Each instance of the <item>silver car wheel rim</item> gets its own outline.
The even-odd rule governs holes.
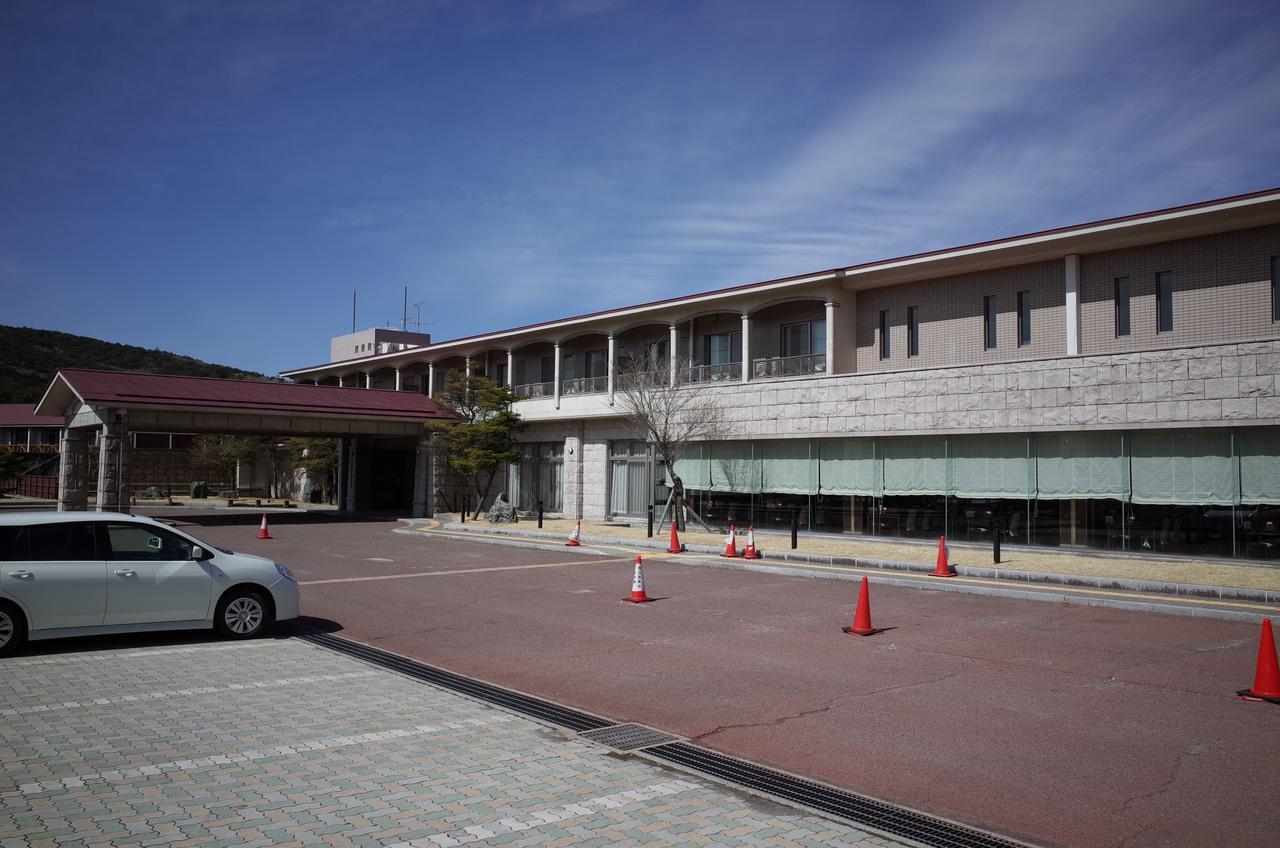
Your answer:
[[[245,597],[235,599],[228,605],[224,614],[224,622],[232,632],[243,635],[252,632],[260,626],[263,618],[263,612],[261,604],[254,599]]]
[[[9,644],[14,634],[14,624],[12,618],[6,613],[0,610],[0,649]]]

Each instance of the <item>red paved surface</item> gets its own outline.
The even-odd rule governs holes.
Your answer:
[[[474,569],[482,572],[386,580],[303,585],[303,613],[341,623],[343,635],[562,702],[693,737],[706,746],[1042,844],[1085,846],[1207,846],[1275,844],[1280,825],[1276,772],[1280,750],[1280,707],[1239,701],[1232,694],[1251,683],[1259,633],[1255,625],[879,586],[871,588],[875,626],[893,629],[867,640],[840,633],[853,614],[855,583],[741,572],[653,559],[645,561],[649,595],[666,599],[642,607],[618,602],[629,594],[632,561],[390,534],[394,523],[308,522],[300,515],[273,522],[271,543],[255,540],[257,516],[212,518],[223,525],[188,528],[215,543],[274,556],[292,567],[302,581]],[[497,570],[493,568],[567,562],[561,567]]]

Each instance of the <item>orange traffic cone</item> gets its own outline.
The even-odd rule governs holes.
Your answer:
[[[945,537],[940,537],[935,570],[931,574],[931,576],[942,577],[952,577],[957,576],[957,571],[948,564],[948,553],[945,541]]]
[[[747,538],[747,546],[743,554],[744,558],[749,559],[758,559],[761,555],[756,549],[754,541],[753,526],[749,524]]]
[[[872,628],[869,598],[869,584],[868,579],[865,575],[862,579],[853,622],[851,627],[842,628],[842,632],[854,635],[865,636],[873,635],[882,631]]]
[[[722,555],[724,557],[737,558],[735,525],[731,524],[725,540],[725,549]]]
[[[685,551],[685,548],[679,539],[676,524],[673,520],[670,529],[670,537],[668,553],[681,553]]]
[[[637,556],[635,561],[632,590],[629,598],[622,600],[632,603],[647,603],[651,601],[647,596],[645,591],[641,556]]]
[[[577,520],[575,527],[571,533],[569,538],[565,545],[568,546],[580,546],[581,544],[580,539],[581,535],[580,531],[581,521]]]
[[[260,527],[257,538],[261,540],[267,540],[273,538],[269,535],[267,517],[266,513],[263,513],[261,519]]]
[[[1238,691],[1237,695],[1245,700],[1269,702],[1275,704],[1280,704],[1280,666],[1277,661],[1277,654],[1270,620],[1264,618],[1263,622],[1254,682],[1251,688]]]

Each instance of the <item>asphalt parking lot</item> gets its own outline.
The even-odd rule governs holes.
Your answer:
[[[633,845],[699,845],[893,846],[864,832],[638,760],[609,754],[605,747],[289,637],[234,644],[181,637],[64,643],[57,652],[33,651],[1,662],[0,718],[6,727],[0,746],[0,847],[183,846],[347,845],[431,848],[469,844],[612,846]]]
[[[619,720],[641,722],[694,740],[704,746],[1039,844],[1105,846],[1267,844],[1280,827],[1272,778],[1280,747],[1280,709],[1236,700],[1232,693],[1250,683],[1257,644],[1257,625],[877,586],[873,590],[874,623],[888,632],[864,641],[839,633],[852,615],[855,588],[849,583],[709,568],[677,560],[646,558],[649,594],[663,600],[640,607],[618,603],[629,592],[632,556],[621,550],[595,556],[571,553],[556,545],[537,550],[392,534],[397,522],[273,516],[272,541],[256,541],[257,516],[174,514],[190,531],[214,543],[277,558],[293,567],[303,585],[303,611],[314,623],[354,639]]]

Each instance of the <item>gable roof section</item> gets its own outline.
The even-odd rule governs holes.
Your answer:
[[[58,371],[35,410],[37,414],[55,416],[60,423],[63,413],[76,401],[111,407],[163,409],[203,409],[226,412],[420,420],[446,419],[455,417],[426,396],[409,392],[315,386],[302,384],[75,369],[63,369]]]

